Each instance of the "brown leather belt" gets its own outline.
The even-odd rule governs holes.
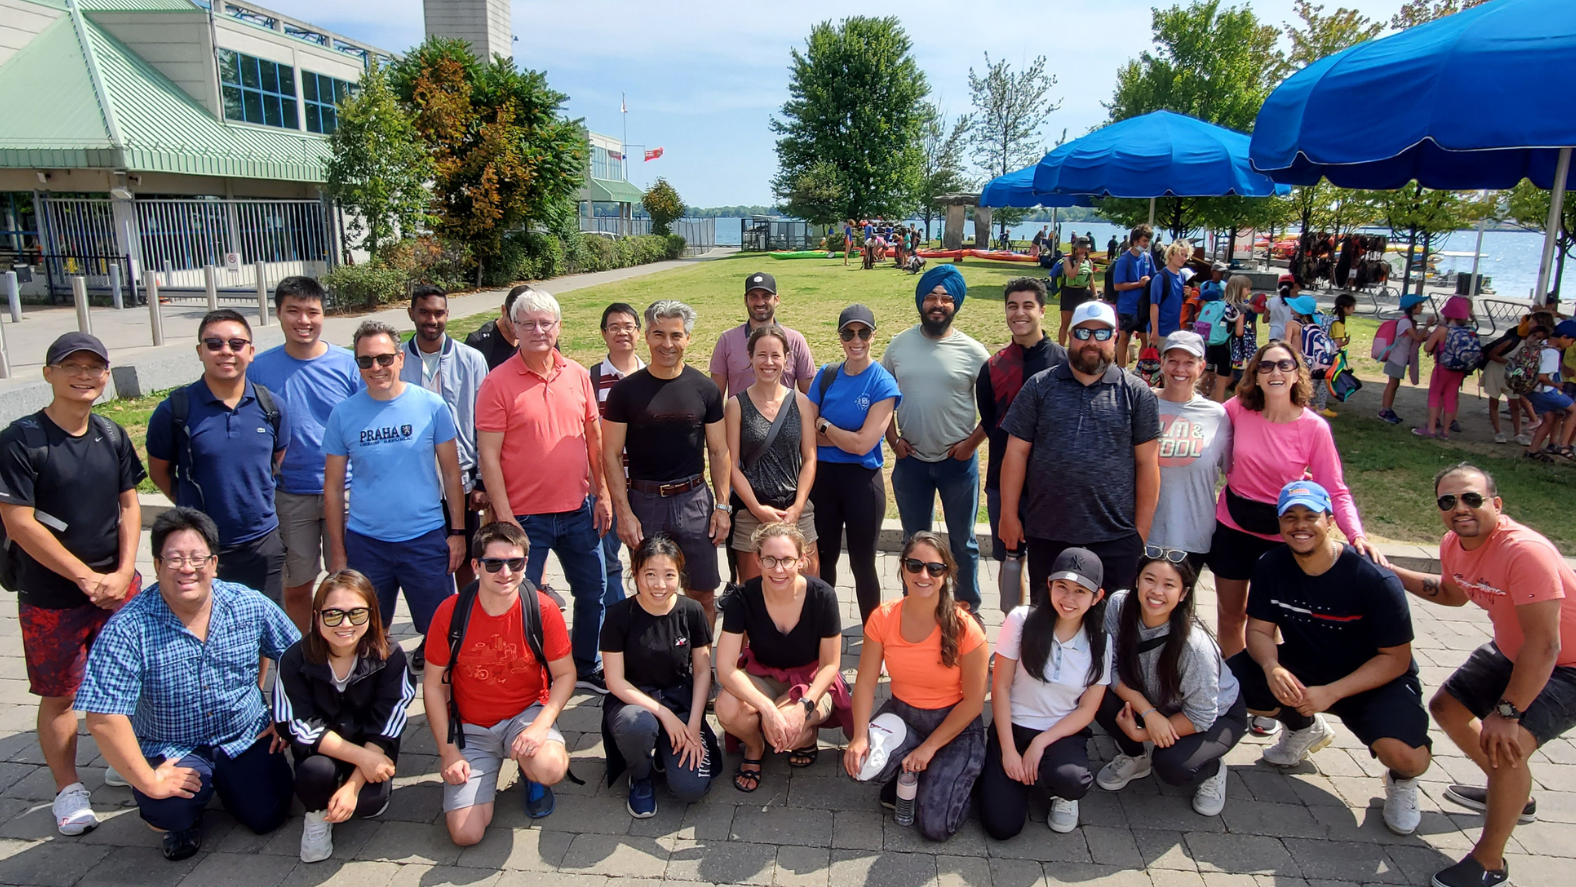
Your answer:
[[[665,482],[659,482],[631,479],[628,482],[630,488],[643,493],[665,498],[689,492],[704,485],[704,476],[698,474],[684,480]]]

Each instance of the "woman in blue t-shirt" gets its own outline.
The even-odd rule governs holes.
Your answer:
[[[872,340],[876,324],[872,311],[861,303],[845,307],[839,318],[839,332],[845,361],[821,367],[808,394],[818,411],[813,419],[816,435],[818,468],[811,495],[820,547],[820,579],[836,587],[836,567],[845,530],[862,622],[880,605],[881,596],[876,564],[876,546],[886,505],[881,444],[886,428],[901,397],[895,377],[872,359]]]

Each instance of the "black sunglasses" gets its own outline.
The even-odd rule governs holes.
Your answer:
[[[1480,508],[1485,503],[1485,498],[1482,494],[1475,492],[1467,492],[1459,495],[1460,501],[1472,509]],[[1436,501],[1440,510],[1448,512],[1454,510],[1457,504],[1458,496],[1454,494],[1446,494],[1438,497]]]
[[[525,567],[527,558],[521,557],[514,558],[480,558],[479,562],[488,573],[497,573],[507,566],[511,572],[521,572]]]
[[[847,342],[851,342],[856,336],[862,340],[867,341],[873,336],[873,330],[867,327],[861,327],[857,329],[843,329],[839,331],[839,335],[842,341]]]
[[[319,618],[323,625],[330,627],[338,627],[348,617],[351,624],[357,626],[366,624],[370,617],[370,610],[366,607],[357,607],[349,610],[333,609],[325,609],[318,611]]]
[[[1294,372],[1297,368],[1297,363],[1294,359],[1288,358],[1283,358],[1278,360],[1263,360],[1257,365],[1256,373],[1260,375],[1267,374],[1276,369],[1286,373]]]
[[[902,558],[902,564],[909,573],[918,574],[923,570],[928,572],[931,577],[940,577],[946,573],[946,564],[938,562],[924,562],[916,558]]]
[[[374,361],[381,367],[387,368],[393,364],[397,355],[390,353],[376,355],[358,356],[355,359],[357,366],[362,369],[370,369],[373,365]]]
[[[1164,560],[1174,564],[1180,564],[1187,560],[1188,552],[1180,549],[1170,548],[1146,544],[1144,551],[1145,557],[1152,560]]]
[[[209,337],[202,340],[204,345],[209,352],[216,353],[222,352],[227,345],[232,352],[238,353],[251,343],[247,339],[237,338],[226,339],[215,337]]]
[[[1109,328],[1090,329],[1088,328],[1079,327],[1073,329],[1071,332],[1073,338],[1080,341],[1086,341],[1092,338],[1098,342],[1104,342],[1111,339],[1115,331]]]

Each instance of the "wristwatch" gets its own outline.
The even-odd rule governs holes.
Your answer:
[[[465,528],[451,528],[448,529],[447,534],[450,537],[461,537],[465,536],[467,532]]]
[[[830,421],[822,417],[817,424],[817,429],[820,434],[826,434],[831,425]]]
[[[730,515],[732,514],[733,509],[731,505],[726,503],[717,503],[715,506],[715,510],[726,513]]]
[[[1518,709],[1515,705],[1505,698],[1501,698],[1495,705],[1495,712],[1501,717],[1507,720],[1519,722],[1524,717],[1524,712]]]
[[[807,697],[801,697],[800,702],[804,707],[807,716],[813,716],[816,712],[817,709],[816,704]]]

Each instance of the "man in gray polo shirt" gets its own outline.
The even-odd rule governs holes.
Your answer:
[[[1009,435],[1002,468],[1000,538],[1010,548],[1026,538],[1031,595],[1036,602],[1045,596],[1052,563],[1062,550],[1076,545],[1100,556],[1109,588],[1131,588],[1158,500],[1160,477],[1158,453],[1160,426],[1156,395],[1140,380],[1115,365],[1117,319],[1112,307],[1102,302],[1086,302],[1073,314],[1069,361],[1031,378],[1014,401],[1002,425]]]

